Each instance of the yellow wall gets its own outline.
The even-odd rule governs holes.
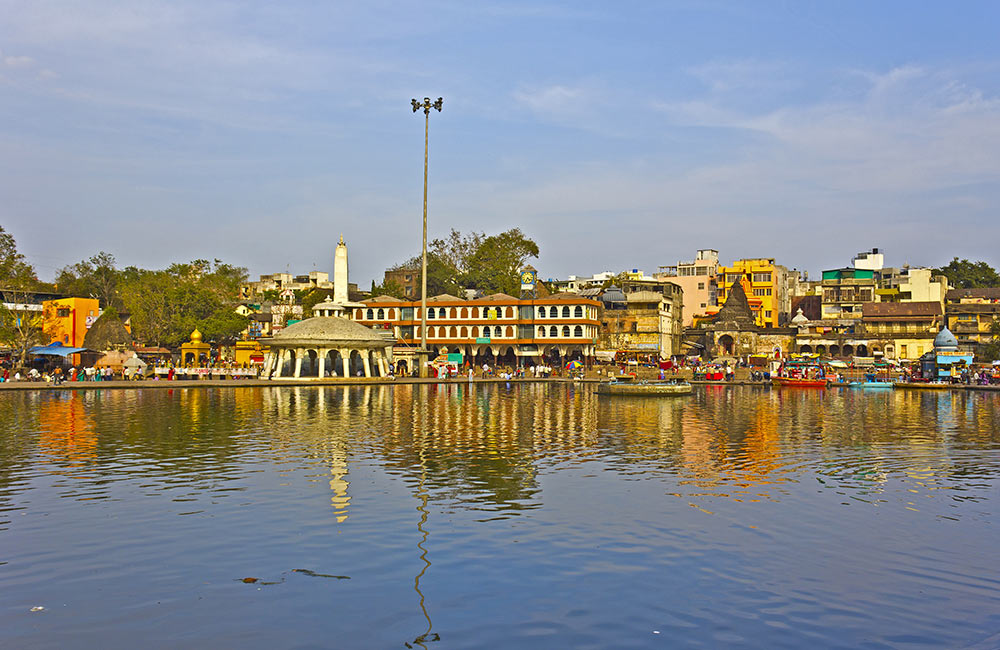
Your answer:
[[[98,299],[82,298],[66,298],[43,302],[44,326],[44,331],[50,343],[59,342],[68,347],[81,347],[87,332],[88,319],[91,324],[99,317],[99,303]]]
[[[718,267],[717,281],[719,289],[719,305],[724,305],[724,299],[728,299],[733,282],[728,278],[728,274],[743,274],[750,273],[752,279],[754,273],[770,273],[770,282],[752,282],[752,289],[762,289],[764,294],[768,288],[771,295],[747,295],[748,299],[752,301],[756,297],[763,304],[757,317],[757,325],[764,326],[777,327],[779,311],[777,307],[779,295],[777,281],[777,272],[773,259],[765,258],[745,259],[735,261],[731,267]]]

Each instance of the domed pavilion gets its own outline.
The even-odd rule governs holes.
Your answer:
[[[263,377],[273,379],[288,379],[338,377],[379,377],[387,374],[391,361],[391,348],[393,341],[382,336],[370,328],[345,318],[324,316],[310,318],[293,324],[276,333],[268,343],[269,351],[265,360]],[[319,309],[316,313],[330,313]]]

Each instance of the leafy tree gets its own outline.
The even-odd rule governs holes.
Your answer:
[[[301,299],[301,303],[303,311],[303,317],[307,318],[310,316],[315,305],[327,300],[330,296],[331,291],[320,289],[313,289],[305,294]]]
[[[454,295],[461,291],[460,271],[449,263],[447,259],[436,253],[429,250],[427,256],[427,292],[429,297],[447,293]],[[421,259],[419,255],[393,268],[392,270],[410,270],[419,275],[421,271]],[[419,286],[417,295],[419,299]]]
[[[518,227],[497,235],[489,236],[482,240],[469,260],[468,269],[464,276],[466,287],[478,289],[486,294],[500,292],[516,296],[520,286],[519,274],[529,258],[538,258],[539,250],[537,243],[526,237]]]
[[[18,289],[22,290],[42,288],[32,266],[26,262],[22,253],[18,252],[15,239],[0,226],[0,288],[7,289]]]
[[[471,262],[476,252],[486,238],[485,233],[472,232],[468,235],[464,235],[453,228],[446,239],[433,239],[429,245],[429,251],[437,256],[442,263],[453,268],[460,274],[467,273]]]
[[[935,271],[936,274],[945,275],[953,287],[967,289],[1000,286],[1000,276],[994,268],[982,261],[975,263],[955,257],[949,264]]]
[[[122,308],[122,303],[119,288],[123,273],[116,268],[116,260],[112,254],[102,251],[88,259],[62,269],[56,275],[56,285],[63,294],[70,296],[96,298],[103,307]]]
[[[529,258],[538,258],[539,246],[519,229],[515,228],[497,235],[488,236],[475,232],[465,235],[453,229],[447,239],[433,239],[428,248],[428,296],[444,293],[458,294],[465,288],[477,289],[486,293],[502,292],[516,295],[520,288],[519,273]],[[421,265],[420,257],[416,256],[392,268],[392,270],[412,270],[419,272]]]
[[[46,342],[43,329],[44,319],[41,313],[28,311],[15,311],[8,308],[5,303],[23,304],[28,302],[28,295],[20,290],[7,289],[2,292],[2,300],[0,300],[0,345],[12,349],[19,359],[19,363],[22,367],[27,364],[28,349]]]
[[[371,293],[372,297],[383,296],[390,296],[402,299],[406,298],[403,288],[391,280],[384,281],[381,285],[376,285],[373,279],[371,289]]]
[[[246,269],[230,266],[219,261],[196,260],[190,263],[174,264],[162,272],[127,268],[121,292],[122,300],[127,310],[131,313],[133,332],[137,339],[153,344],[175,347],[187,340],[193,329],[199,329],[206,341],[231,341],[247,327],[248,319],[234,312],[239,297],[239,286],[246,280]]]
[[[1000,319],[994,318],[991,324],[990,332],[992,336],[990,342],[982,345],[979,350],[978,361],[983,362],[991,362],[996,360],[1000,360]]]

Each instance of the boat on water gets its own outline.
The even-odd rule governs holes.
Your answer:
[[[873,389],[890,389],[894,387],[894,382],[887,378],[883,379],[878,378],[874,373],[865,373],[863,380],[859,381],[853,381],[848,384],[850,388]]]
[[[692,385],[685,381],[674,381],[611,380],[598,385],[596,392],[601,395],[622,396],[677,396],[690,395],[692,391]]]
[[[779,387],[819,388],[826,388],[828,383],[826,378],[812,378],[790,377],[772,377],[772,385]]]
[[[870,389],[891,389],[895,386],[894,382],[888,381],[858,381],[856,382],[850,382],[848,385],[853,388]]]

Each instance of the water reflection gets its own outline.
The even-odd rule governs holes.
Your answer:
[[[315,567],[316,575],[352,575],[346,592],[308,593],[347,609],[368,599],[398,598],[382,623],[396,642],[422,646],[441,638],[466,648],[452,614],[476,588],[443,597],[449,586],[497,564],[489,578],[513,592],[536,580],[546,585],[533,603],[543,612],[554,607],[547,584],[600,574],[595,590],[621,594],[623,574],[636,581],[659,562],[677,593],[690,583],[719,599],[770,576],[738,573],[772,562],[773,549],[815,548],[850,531],[871,548],[866,512],[886,512],[887,537],[910,538],[922,523],[986,522],[1000,469],[1000,395],[938,392],[769,391],[751,387],[706,387],[683,399],[604,398],[584,385],[426,385],[0,393],[0,419],[8,425],[0,436],[0,548],[16,548],[11,560],[26,574],[43,555],[48,571],[89,584],[73,571],[96,572],[93,558],[69,555],[51,530],[73,530],[92,544],[158,535],[150,553],[180,563],[192,556],[210,558],[213,565],[261,548],[257,561],[286,562],[265,570],[233,568],[225,584],[237,575],[283,575],[297,566]],[[621,621],[637,615],[668,617],[676,613],[626,596],[629,606],[598,600]],[[568,635],[576,616],[608,622],[595,604],[551,615]],[[771,586],[769,611],[799,611],[807,585],[798,584],[799,593],[787,597]],[[979,565],[957,571],[956,582],[981,595]],[[614,646],[617,638],[593,631],[576,645]],[[765,616],[750,596],[728,604],[749,616]],[[750,551],[727,538],[736,529],[753,528],[759,538],[738,538]],[[111,533],[92,531],[92,521],[129,523]],[[917,561],[947,561],[921,547]],[[692,615],[688,628],[711,628],[710,622]],[[733,556],[732,561],[705,559],[720,549]],[[899,574],[922,571],[900,560]],[[50,545],[36,552],[32,543],[50,538]],[[406,593],[392,596],[394,583],[404,584]],[[517,546],[529,528],[532,543]],[[810,615],[825,606],[816,596]]]

